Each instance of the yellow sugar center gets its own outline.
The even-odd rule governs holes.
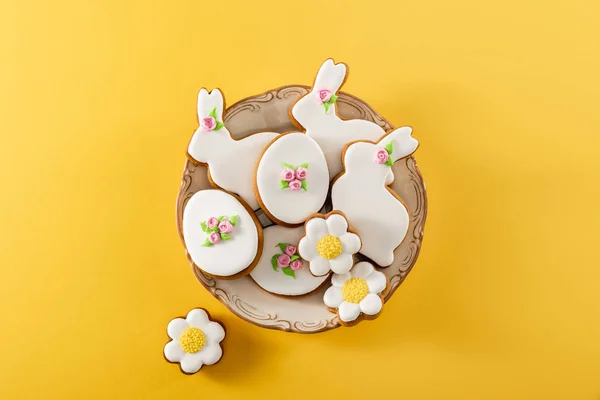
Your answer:
[[[182,333],[179,339],[180,345],[184,352],[189,354],[198,352],[202,349],[205,344],[206,340],[205,336],[202,330],[198,328],[192,327],[187,327]]]
[[[317,250],[320,256],[328,260],[334,259],[339,256],[342,252],[342,246],[341,242],[337,236],[328,235],[320,239],[317,243]]]
[[[358,303],[367,296],[369,292],[367,283],[364,279],[358,278],[352,278],[345,282],[342,288],[342,294],[345,301],[351,303]]]

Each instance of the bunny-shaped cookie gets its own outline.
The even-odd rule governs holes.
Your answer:
[[[209,93],[204,87],[198,94],[197,112],[200,125],[194,134],[188,147],[188,156],[195,162],[207,165],[209,170],[209,179],[214,186],[236,193],[246,201],[251,208],[255,210],[259,207],[254,193],[253,182],[254,166],[262,151],[279,134],[272,132],[262,132],[253,134],[239,140],[233,139],[230,133],[224,125],[222,118],[224,107],[224,101],[221,93],[218,89],[214,89]]]
[[[366,140],[375,141],[385,134],[384,130],[376,124],[369,121],[356,119],[350,120],[343,120],[337,115],[336,108],[337,92],[345,81],[347,70],[344,63],[334,64],[333,59],[327,59],[320,68],[311,91],[295,103],[291,110],[291,115],[300,128],[305,129],[307,135],[313,138],[320,146],[326,157],[331,179],[342,171],[341,157],[342,150],[346,144],[358,140]],[[393,181],[393,174],[386,178],[387,185]]]
[[[412,129],[408,127],[401,127],[385,135],[377,142],[358,141],[347,146],[343,154],[343,162],[345,170],[333,184],[331,194],[333,209],[342,211],[362,239],[362,247],[360,252],[382,267],[391,265],[394,259],[393,250],[398,247],[404,238],[408,229],[409,217],[407,210],[398,195],[385,185],[394,162],[413,153],[418,146],[417,140],[411,137]]]

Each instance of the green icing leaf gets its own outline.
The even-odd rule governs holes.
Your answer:
[[[391,140],[384,148],[388,153],[390,156],[393,152],[393,143]]]
[[[277,261],[277,257],[278,259],[279,254],[276,254],[272,257],[271,262],[272,266],[275,271],[277,271],[278,266]]]
[[[227,240],[231,239],[231,236],[230,235],[226,233],[223,233],[220,235],[222,240]]]
[[[284,274],[293,277],[295,280],[295,272],[289,267],[285,267],[287,268],[283,268],[282,270]]]
[[[205,233],[209,233],[210,231],[207,226],[206,222],[201,222],[200,224],[201,228]]]
[[[308,191],[306,180],[302,180],[304,181],[301,181],[301,187],[304,191]]]
[[[217,218],[219,222],[222,222],[225,217],[226,216],[220,216]]]
[[[390,167],[393,166],[393,162],[390,157],[386,162],[385,165],[390,166]]]
[[[209,247],[209,246],[213,246],[213,245],[208,238],[206,238],[203,244],[202,245],[202,246]]]
[[[290,258],[291,262],[292,262],[300,258],[298,255],[294,255]]]
[[[324,109],[325,107],[325,109],[326,114],[329,110],[329,108],[331,105],[330,103],[326,102],[327,103],[323,103]]]
[[[216,232],[217,234],[219,231],[219,230],[218,226],[216,226],[212,228],[212,232]]]
[[[338,96],[334,94],[332,94],[328,103],[332,104],[336,102],[338,98]]]
[[[238,217],[238,215],[234,215],[229,218],[230,223],[234,226],[236,225]]]
[[[215,106],[209,113],[209,116],[214,118],[217,119],[216,108]]]
[[[289,182],[285,181],[286,180],[282,180],[280,181],[281,185],[281,189],[284,189],[289,188]]]
[[[308,163],[303,163],[299,165],[299,167],[308,168]]]
[[[295,167],[293,165],[283,162],[281,163],[284,167],[289,168],[293,170],[295,170]]]
[[[221,122],[217,121],[216,125],[214,130],[216,131],[219,130],[224,127],[224,124]]]
[[[284,252],[285,254],[285,251],[287,244],[285,243],[280,243],[276,246],[279,247],[283,254]]]

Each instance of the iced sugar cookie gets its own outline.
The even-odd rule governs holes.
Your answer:
[[[260,257],[263,247],[263,233],[260,223],[248,205],[244,203],[242,199],[219,189],[201,190],[194,194],[186,204],[183,214],[183,234],[186,248],[192,260],[203,272],[214,277],[226,279],[234,279],[242,276],[251,271]]]
[[[292,226],[304,223],[308,216],[321,210],[325,202],[329,187],[329,175],[325,157],[319,146],[314,140],[302,133],[294,132],[281,135],[269,144],[258,161],[255,174],[255,188],[258,201],[262,209],[272,220],[281,225]]]
[[[301,239],[298,247],[300,256],[309,263],[309,269],[312,274],[316,276],[321,276],[329,274],[331,270],[335,273],[345,273],[349,271],[354,263],[353,255],[361,249],[361,238],[349,228],[347,218],[339,211],[333,211],[325,215],[321,214],[314,214],[305,224],[305,235]]]
[[[411,137],[412,128],[401,127],[383,136],[377,143],[369,142],[355,142],[345,149],[343,157],[345,170],[333,184],[331,196],[333,209],[342,210],[362,240],[362,247],[360,252],[382,267],[389,266],[394,260],[393,252],[400,244],[404,238],[408,228],[409,218],[407,210],[399,196],[385,185],[393,162],[414,153],[418,145],[417,140]]]
[[[237,194],[255,211],[258,207],[252,184],[254,168],[257,159],[268,143],[278,136],[278,133],[268,132],[255,133],[239,140],[233,139],[223,122],[224,99],[219,89],[213,89],[210,93],[205,89],[201,89],[198,96],[198,118],[201,124],[194,134],[188,147],[188,156],[194,161],[208,166],[210,182],[215,186]]]
[[[324,303],[333,312],[337,313],[341,324],[345,326],[352,326],[364,319],[373,319],[380,314],[383,306],[383,296],[389,284],[387,277],[381,272],[375,270],[375,268],[369,262],[359,262],[353,266],[350,272],[342,274],[333,274],[332,277],[331,285],[324,294]]]
[[[264,249],[260,260],[250,275],[257,284],[267,291],[275,294],[287,296],[295,296],[307,294],[318,288],[327,280],[328,276],[316,277],[309,272],[308,263],[299,256],[297,247],[300,239],[304,234],[304,227],[290,228],[274,225],[264,229]]]
[[[221,358],[223,354],[221,343],[225,337],[225,331],[222,325],[217,322],[211,321],[209,314],[203,308],[198,308],[190,311],[185,318],[175,318],[167,325],[167,333],[171,340],[164,346],[164,354],[166,359],[170,362],[175,363],[179,363],[182,371],[187,374],[192,374],[198,372],[203,365],[212,365],[218,362]]]
[[[342,171],[341,156],[342,150],[347,143],[358,140],[377,140],[386,133],[381,127],[370,121],[354,119],[350,120],[342,120],[337,114],[337,93],[345,80],[347,72],[346,64],[341,63],[335,64],[331,58],[324,62],[319,70],[311,91],[295,103],[291,110],[291,114],[297,125],[319,144],[326,156],[331,179]],[[388,178],[388,185],[393,181],[393,175]]]

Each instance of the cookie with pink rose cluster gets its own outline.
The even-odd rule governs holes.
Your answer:
[[[239,196],[217,189],[207,189],[195,193],[186,204],[183,214],[182,228],[185,245],[189,256],[196,266],[206,274],[220,279],[234,279],[246,275],[254,268],[261,256],[263,248],[263,232],[261,224],[250,206]]]
[[[255,193],[259,204],[268,217],[279,225],[290,227],[300,226],[311,215],[320,211],[325,203],[329,188],[329,173],[326,158],[321,148],[315,140],[301,132],[292,132],[278,136],[265,148],[256,165],[254,180]]]
[[[277,225],[273,225],[264,229],[264,247],[262,255],[256,266],[249,275],[263,289],[273,294],[285,296],[298,296],[307,294],[316,290],[328,280],[329,274],[317,278],[310,273],[306,260],[302,259],[298,251],[298,242],[304,234],[304,227],[289,228]]]

